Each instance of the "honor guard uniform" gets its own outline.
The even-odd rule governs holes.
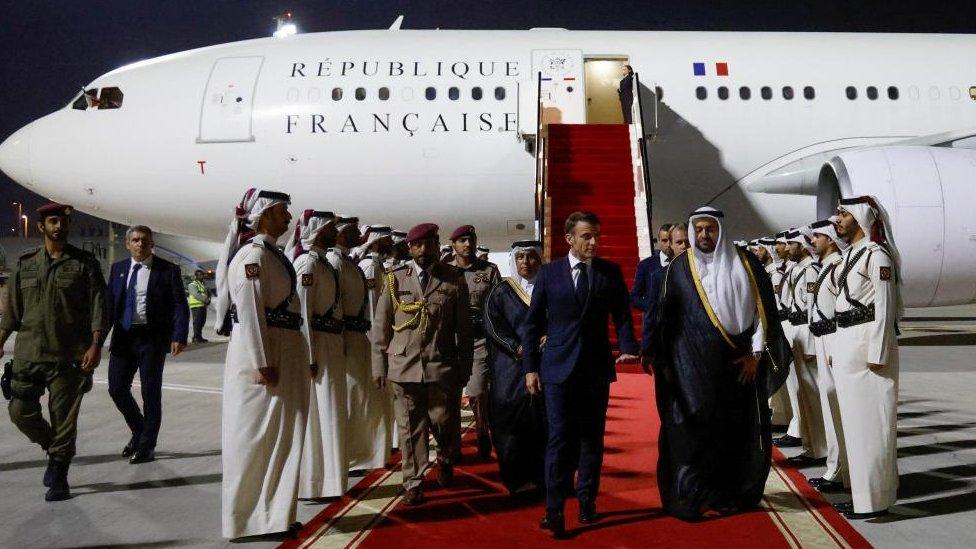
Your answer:
[[[393,391],[403,466],[403,480],[406,491],[405,502],[412,505],[423,503],[422,483],[428,460],[428,436],[431,431],[438,445],[438,481],[443,487],[452,483],[455,447],[459,439],[457,388],[471,362],[472,342],[469,303],[464,277],[459,271],[437,261],[437,225],[426,223],[414,227],[407,235],[415,260],[387,272],[385,288],[378,301],[372,335],[372,370],[377,384],[383,385],[388,381]]]
[[[486,247],[482,246],[477,246],[477,256],[479,260],[485,261],[489,261],[489,257],[490,249]]]
[[[238,206],[217,266],[217,300],[218,334],[230,335],[224,369],[222,417],[222,532],[225,539],[286,531],[292,528],[296,518],[301,459],[309,399],[311,377],[299,301],[295,293],[297,277],[291,262],[276,245],[277,238],[286,232],[290,215],[277,213],[291,201],[287,194],[251,188]],[[277,216],[277,220],[266,225],[281,225],[279,234],[261,233],[261,219],[267,215]]]
[[[72,206],[51,203],[37,209],[37,220],[44,225],[45,245],[22,254],[9,280],[10,292],[0,320],[0,349],[12,332],[18,332],[15,342],[13,360],[4,368],[10,384],[3,391],[8,399],[11,421],[32,441],[48,453],[48,466],[44,476],[44,485],[49,488],[44,499],[50,501],[64,500],[71,496],[66,474],[75,452],[78,416],[83,395],[92,389],[92,370],[98,365],[103,337],[107,329],[105,293],[106,286],[99,263],[93,255],[66,242]],[[40,399],[47,390],[50,423],[43,418]],[[51,217],[60,218],[60,233],[48,234]],[[48,243],[60,243],[64,249],[55,257],[50,254]]]
[[[779,317],[787,341],[793,342],[793,327],[789,320],[789,315],[792,308],[793,293],[788,283],[791,277],[795,263],[789,259],[788,251],[790,238],[800,234],[794,228],[778,234],[776,240],[777,255],[782,259],[781,273],[782,277],[779,285],[775,287],[780,308]],[[790,366],[789,374],[784,385],[788,396],[792,417],[789,423],[786,434],[779,438],[774,440],[774,444],[779,447],[796,447],[801,446],[801,426],[803,419],[799,399],[799,383],[796,370],[796,364]]]
[[[377,390],[372,383],[370,361],[370,342],[367,335],[371,328],[368,283],[362,271],[349,255],[350,250],[362,243],[357,217],[340,215],[336,225],[338,232],[336,247],[330,250],[327,256],[329,261],[339,274],[341,300],[344,323],[343,336],[347,378],[348,434],[347,451],[349,455],[351,470],[371,470],[383,467],[388,461],[392,444],[392,434],[389,428],[391,409],[390,399],[386,391]]]
[[[303,320],[302,329],[308,343],[307,362],[311,366],[312,378],[307,427],[303,447],[299,498],[322,498],[339,497],[346,491],[348,476],[348,459],[346,449],[348,408],[343,333],[344,327],[339,288],[339,275],[326,258],[326,248],[334,241],[336,217],[332,212],[305,210],[297,223],[286,253],[293,258],[298,281],[297,292]]]
[[[871,196],[840,200],[838,233],[850,243],[838,266],[836,312],[837,332],[832,359],[834,378],[840,406],[848,460],[853,505],[844,511],[847,518],[867,518],[885,513],[896,500],[898,484],[897,449],[897,411],[899,360],[896,324],[902,314],[899,265],[896,247],[889,240],[888,220],[880,206]]]
[[[774,292],[775,301],[778,309],[781,308],[780,293],[783,277],[782,269],[783,261],[779,256],[776,249],[777,237],[765,237],[758,240],[758,245],[764,248],[771,259],[765,266],[765,270],[770,279]],[[788,430],[790,424],[793,417],[793,413],[787,388],[784,383],[770,398],[770,407],[773,414],[771,420],[774,430]],[[794,432],[795,436],[799,437],[799,426],[797,425]]]
[[[490,389],[488,378],[486,336],[484,330],[484,304],[492,287],[501,280],[497,266],[475,256],[477,235],[474,226],[464,225],[456,229],[449,238],[454,244],[454,260],[448,264],[462,271],[468,289],[469,307],[474,340],[472,363],[466,366],[464,390],[468,397],[475,417],[475,428],[478,438],[478,449],[481,458],[487,458],[491,452],[491,441],[488,426],[487,393]],[[465,267],[461,267],[457,245],[457,241],[466,237],[471,239],[471,245],[469,264]],[[459,404],[461,394],[459,389]]]
[[[811,484],[820,491],[840,490],[849,486],[844,439],[831,359],[836,331],[835,304],[838,291],[836,283],[837,266],[841,260],[840,250],[846,248],[846,243],[837,236],[832,220],[822,220],[811,225],[820,262],[821,268],[808,302],[809,329],[814,338],[818,367],[817,379],[826,440],[826,471],[818,478],[810,479]]]
[[[395,230],[392,233],[393,250],[391,254],[387,259],[385,263],[385,269],[390,270],[395,267],[407,263],[410,259],[408,247],[405,239],[407,234],[405,231]]]
[[[364,274],[368,291],[369,303],[368,313],[371,321],[374,313],[378,296],[384,285],[386,268],[385,263],[392,250],[392,231],[389,226],[377,225],[371,225],[366,228],[365,237],[366,241],[361,247],[364,253],[358,265]]]
[[[814,256],[815,252],[811,239],[813,234],[809,226],[803,226],[789,236],[791,256],[795,263],[787,280],[788,289],[791,293],[788,320],[792,327],[792,342],[795,370],[799,386],[798,399],[801,421],[800,425],[803,453],[788,459],[790,463],[799,466],[815,465],[826,456],[826,444],[817,378],[818,367],[814,339],[810,332],[808,322],[808,306],[819,272],[819,264]]]

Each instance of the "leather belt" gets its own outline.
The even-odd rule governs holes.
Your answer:
[[[843,328],[854,326],[874,321],[875,317],[875,308],[873,304],[867,306],[855,307],[850,310],[836,313],[836,318],[837,326]]]

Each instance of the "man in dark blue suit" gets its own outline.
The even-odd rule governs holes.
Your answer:
[[[600,235],[600,223],[596,215],[588,212],[574,212],[565,223],[566,240],[571,246],[570,254],[543,267],[537,277],[523,337],[522,350],[527,388],[530,394],[544,394],[549,427],[545,464],[546,498],[546,515],[540,527],[552,530],[555,537],[563,537],[565,533],[563,510],[565,499],[573,490],[573,474],[578,471],[575,491],[580,504],[579,521],[585,524],[596,522],[596,499],[603,456],[603,443],[610,384],[616,377],[608,330],[608,320],[613,319],[622,353],[617,362],[636,361],[637,346],[634,337],[627,289],[619,265],[595,257]]]
[[[670,260],[670,231],[672,224],[666,223],[659,228],[657,239],[658,251],[638,263],[632,290],[630,294],[631,305],[644,312],[648,311],[650,303],[649,280],[656,272],[664,269]]]
[[[108,305],[109,324],[112,329],[108,378],[110,395],[133,434],[121,453],[133,464],[152,461],[161,423],[161,393],[163,367],[167,351],[178,356],[186,346],[188,331],[188,307],[179,266],[153,255],[153,232],[146,226],[132,226],[126,232],[126,246],[132,257],[113,264],[109,280]],[[136,371],[140,374],[143,412],[131,394],[131,387]]]

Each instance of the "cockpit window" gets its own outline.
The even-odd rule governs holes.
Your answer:
[[[117,109],[122,106],[123,98],[123,94],[119,87],[107,87],[101,89],[101,93],[98,100],[98,109],[102,110],[107,109]]]
[[[97,96],[98,91],[97,87],[92,89],[86,90],[80,95],[76,99],[72,104],[72,108],[76,110],[86,110],[89,106],[93,106],[98,103]]]

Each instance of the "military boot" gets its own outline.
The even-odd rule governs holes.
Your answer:
[[[52,459],[53,472],[51,485],[45,496],[45,501],[60,501],[70,499],[70,488],[68,484],[67,477],[70,462],[57,460]]]
[[[43,477],[43,485],[48,488],[50,488],[52,484],[55,474],[55,459],[49,455],[48,464]]]

